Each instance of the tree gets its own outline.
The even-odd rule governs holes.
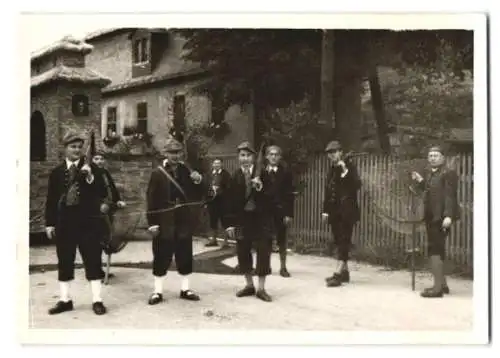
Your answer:
[[[290,103],[299,101],[307,94],[311,95],[313,111],[319,110],[322,37],[324,31],[313,29],[176,29],[175,32],[186,38],[184,59],[197,62],[212,72],[212,79],[198,90],[210,93],[221,90],[225,99],[225,105],[249,102],[251,97],[255,109],[256,141],[258,146],[264,130],[262,123],[275,108],[286,108]],[[381,65],[397,66],[403,70],[410,66],[423,66],[433,69],[446,66],[461,74],[463,68],[472,68],[472,32],[456,30],[419,31],[357,30],[334,30],[335,37],[333,63],[333,92],[332,105],[335,115],[335,134],[349,149],[359,149],[361,142],[361,85],[373,69]],[[443,53],[449,59],[448,63],[442,63]]]

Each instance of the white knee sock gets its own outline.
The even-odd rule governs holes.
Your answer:
[[[63,282],[61,281],[59,282],[60,286],[60,300],[64,302],[68,302],[70,300],[69,291],[69,282]]]
[[[160,293],[160,295],[163,291],[163,281],[164,277],[154,276],[154,293]]]
[[[182,276],[181,286],[181,290],[184,291],[189,290],[189,280],[188,276]]]
[[[92,300],[94,303],[97,302],[102,302],[101,291],[101,289],[102,285],[101,280],[93,280],[91,281],[90,281],[92,293]]]

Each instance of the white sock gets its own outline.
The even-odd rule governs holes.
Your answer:
[[[158,293],[162,294],[163,290],[163,278],[165,277],[154,276],[154,293]]]
[[[60,285],[60,300],[64,302],[66,302],[70,301],[69,290],[69,282],[64,282],[60,281],[59,283]]]
[[[181,289],[182,291],[186,291],[189,290],[189,280],[187,276],[183,276],[182,278],[181,285]]]
[[[93,302],[102,302],[101,291],[101,289],[102,285],[101,280],[93,280],[91,281],[90,281],[92,293],[93,298],[92,299]]]

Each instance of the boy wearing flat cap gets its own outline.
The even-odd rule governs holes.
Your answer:
[[[423,174],[416,172],[412,172],[412,178],[416,183],[415,189],[424,194],[424,219],[426,226],[428,241],[428,247],[427,247],[434,283],[433,287],[425,289],[420,295],[425,298],[441,298],[444,294],[448,294],[449,290],[444,272],[445,248],[445,242],[451,226],[454,221],[459,220],[460,215],[457,198],[458,177],[456,172],[446,167],[444,151],[441,146],[432,146],[428,151],[428,166]]]
[[[189,204],[201,200],[205,189],[202,176],[199,172],[190,170],[181,160],[183,153],[183,145],[175,139],[168,139],[163,151],[164,158],[160,166],[153,170],[147,189],[147,217],[149,229],[153,236],[153,264],[154,290],[147,301],[151,305],[156,305],[163,301],[163,282],[174,256],[178,273],[183,277],[181,285],[180,298],[186,300],[197,301],[201,298],[189,288],[189,276],[193,270],[193,252],[192,241],[193,231],[192,215]]]
[[[336,141],[331,141],[327,146],[325,150],[331,163],[327,177],[324,198],[322,216],[323,221],[328,222],[331,228],[338,258],[341,264],[339,271],[334,273],[331,277],[326,278],[327,287],[336,287],[342,284],[350,281],[350,275],[348,267],[348,262],[352,244],[352,237],[353,227],[360,217],[360,212],[357,197],[357,193],[361,186],[361,181],[358,175],[357,167],[349,160],[344,160],[344,154],[340,142]]]
[[[65,158],[63,162],[52,170],[49,177],[45,216],[47,238],[55,239],[58,262],[58,278],[60,285],[60,298],[56,305],[49,310],[49,314],[57,314],[73,310],[73,304],[69,292],[69,284],[74,278],[74,266],[76,249],[79,249],[85,269],[85,275],[91,286],[93,302],[92,307],[95,314],[101,315],[106,313],[106,308],[103,304],[101,294],[101,281],[103,276],[101,256],[102,250],[98,229],[101,218],[106,193],[104,185],[100,177],[94,174],[98,171],[94,164],[88,165],[82,156],[84,138],[76,133],[70,132],[65,135],[63,142],[65,149]]]
[[[270,259],[272,247],[272,226],[268,202],[263,183],[260,178],[256,176],[256,167],[254,161],[255,151],[249,142],[243,142],[237,147],[240,166],[234,173],[231,178],[228,189],[225,214],[223,222],[229,237],[237,239],[237,253],[239,268],[244,275],[246,282],[246,286],[235,294],[238,297],[254,296],[266,302],[273,301],[265,289],[266,276],[271,273],[270,264]],[[253,260],[252,251],[253,246],[255,247],[257,260],[255,272],[258,277],[258,289],[256,290],[253,282],[252,273]],[[236,237],[236,228],[241,228],[243,237]]]

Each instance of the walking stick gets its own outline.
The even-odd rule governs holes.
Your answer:
[[[106,285],[108,285],[109,281],[109,276],[111,261],[111,254],[109,254],[107,255],[106,270],[105,274],[104,283]]]
[[[104,280],[104,284],[107,285],[108,285],[109,281],[109,277],[111,262],[111,252],[107,254],[106,266],[106,270]],[[109,230],[109,242],[111,242],[112,238],[112,232],[113,228],[112,228],[110,219],[108,215],[106,214],[105,213],[104,217]]]
[[[417,223],[413,222],[412,225],[412,237],[411,241],[412,243],[411,256],[410,261],[411,259],[410,267],[411,265],[411,277],[412,291],[415,291],[416,287],[416,267],[415,263],[416,259],[415,257],[416,253],[416,227]],[[412,215],[416,216],[416,205],[415,194],[412,188],[411,187],[410,202]]]

